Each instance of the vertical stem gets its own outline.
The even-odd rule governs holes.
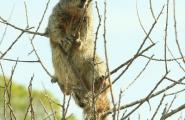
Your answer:
[[[116,107],[113,94],[112,88],[112,84],[110,78],[110,73],[108,59],[107,49],[107,45],[106,30],[106,24],[107,16],[106,18],[107,12],[107,0],[105,0],[104,3],[104,31],[103,35],[104,39],[104,48],[105,52],[104,50],[105,54],[106,64],[107,67],[108,79],[110,87],[111,96],[112,102],[114,109],[113,116],[113,120],[115,120],[116,114],[116,110],[115,112]]]
[[[164,43],[164,52],[165,66],[165,70],[167,74],[168,71],[167,58],[167,43],[168,29],[168,14],[169,4],[169,0],[167,0],[167,5],[166,18],[165,32]]]

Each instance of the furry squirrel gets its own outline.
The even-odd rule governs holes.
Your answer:
[[[106,75],[106,66],[96,53],[94,57],[94,46],[93,39],[94,41],[93,32],[93,20],[92,5],[92,1],[84,0],[60,0],[58,4],[55,6],[49,19],[47,30],[48,35],[50,39],[51,48],[52,52],[52,59],[55,72],[54,78],[59,85],[63,93],[67,95],[72,95],[76,103],[83,109],[84,113],[84,120],[94,120],[93,112],[93,108],[92,95],[100,92],[103,87],[107,86],[108,81],[102,77]],[[107,96],[108,90],[107,90],[96,97],[95,101],[96,115],[96,120],[106,120],[108,116],[100,117],[101,113],[110,109],[110,104]],[[93,88],[94,85],[94,93],[92,92]]]

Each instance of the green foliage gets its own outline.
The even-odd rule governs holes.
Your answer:
[[[76,120],[75,116],[72,114],[66,118],[68,119],[66,120]]]
[[[25,117],[27,110],[28,112],[28,113],[26,117],[26,120],[30,120],[31,118],[31,114],[29,106],[30,106],[30,101],[31,99],[29,95],[28,88],[25,87],[21,85],[19,85],[13,82],[11,86],[11,84],[10,80],[7,79],[5,81],[4,79],[3,77],[0,77],[0,120],[3,119],[4,119],[4,103],[6,103],[6,115],[9,120],[10,116],[10,110],[8,107],[7,103],[9,100],[8,94],[9,94],[11,94],[10,104],[14,112],[16,119],[21,120],[23,120]],[[33,107],[35,120],[42,120],[40,119],[49,120],[54,120],[52,119],[60,120],[62,112],[61,111],[61,106],[55,104],[60,102],[54,98],[49,92],[45,91],[32,90],[31,95],[32,93],[32,105]],[[69,115],[71,116],[68,116],[67,120],[75,120],[75,118],[73,114]],[[7,87],[8,95],[7,92],[5,92],[5,82],[3,82],[6,81]]]

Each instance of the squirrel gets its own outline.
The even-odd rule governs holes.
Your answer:
[[[106,65],[95,52],[94,56],[94,45],[93,38],[94,40],[93,31],[93,24],[92,1],[84,0],[60,0],[56,6],[53,9],[52,13],[49,18],[48,26],[46,30],[50,39],[50,42],[52,54],[52,59],[55,72],[53,79],[57,82],[60,88],[65,95],[72,95],[76,103],[83,109],[84,113],[84,120],[94,120],[92,119],[100,120],[106,120],[107,116],[100,117],[102,113],[110,109],[110,104],[108,98],[108,90],[102,93],[95,98],[95,119],[92,113],[94,112],[93,107],[92,96],[97,93],[101,91],[104,87],[108,85],[108,81],[103,77],[107,74],[106,71]],[[92,92],[94,89],[94,93]]]

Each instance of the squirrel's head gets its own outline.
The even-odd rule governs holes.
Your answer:
[[[60,0],[61,3],[66,5],[70,7],[75,7],[84,8],[85,5],[88,0]]]

